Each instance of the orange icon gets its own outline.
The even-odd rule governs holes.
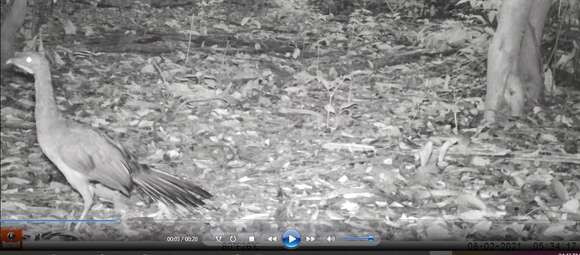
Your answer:
[[[0,228],[0,240],[2,245],[0,246],[4,249],[8,248],[6,249],[22,248],[23,230],[19,228],[16,228],[10,227],[8,228]]]

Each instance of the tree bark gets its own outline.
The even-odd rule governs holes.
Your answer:
[[[23,23],[26,15],[27,0],[15,0],[10,7],[10,9],[2,23],[1,30],[1,38],[0,67],[4,72],[6,61],[14,55],[14,46],[16,34]]]
[[[501,8],[497,31],[494,35],[488,50],[488,58],[486,106],[485,118],[486,122],[495,122],[498,116],[521,116],[529,106],[542,104],[544,95],[543,76],[543,68],[541,50],[541,40],[546,17],[552,0],[504,0]]]

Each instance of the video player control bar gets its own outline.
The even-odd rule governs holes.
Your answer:
[[[294,249],[300,247],[317,247],[324,246],[328,247],[335,246],[348,246],[371,247],[380,244],[380,239],[375,233],[355,234],[338,233],[320,234],[312,234],[302,233],[295,229],[289,229],[281,233],[260,234],[248,233],[216,233],[204,235],[202,239],[203,244],[209,246],[250,245],[258,247],[265,247],[280,246],[289,249]]]

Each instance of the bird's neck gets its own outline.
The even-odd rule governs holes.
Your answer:
[[[35,96],[36,100],[35,109],[35,114],[37,126],[38,130],[39,129],[49,128],[52,124],[57,123],[62,119],[61,113],[59,112],[54,95],[53,90],[50,71],[48,67],[36,71],[34,76],[35,80]]]

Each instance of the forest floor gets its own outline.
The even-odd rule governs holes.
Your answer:
[[[445,20],[411,19],[388,14],[353,13],[348,19],[333,18],[298,10],[273,11],[254,18],[226,10],[203,12],[186,8],[152,8],[144,4],[123,8],[100,8],[75,4],[56,10],[42,29],[44,46],[48,49],[57,101],[66,116],[104,131],[137,155],[142,163],[188,179],[214,194],[211,208],[200,208],[199,213],[182,217],[134,196],[125,217],[132,232],[129,236],[118,225],[92,223],[74,235],[87,240],[118,238],[162,241],[169,235],[199,233],[278,232],[290,227],[300,229],[304,236],[341,232],[356,234],[374,233],[389,240],[580,240],[580,155],[578,151],[580,132],[580,89],[567,86],[560,87],[548,100],[546,107],[497,127],[481,126],[484,105],[487,44],[490,29],[469,19]],[[2,85],[2,141],[1,180],[2,219],[74,219],[81,213],[82,199],[43,155],[37,143],[34,125],[34,89],[29,80],[17,75]],[[62,238],[41,234],[49,232],[67,232],[71,224],[44,223],[26,224],[27,233],[40,233],[35,238]],[[107,203],[98,202],[89,213],[91,219],[118,219],[120,212]],[[33,41],[25,26],[23,33],[26,45]]]

